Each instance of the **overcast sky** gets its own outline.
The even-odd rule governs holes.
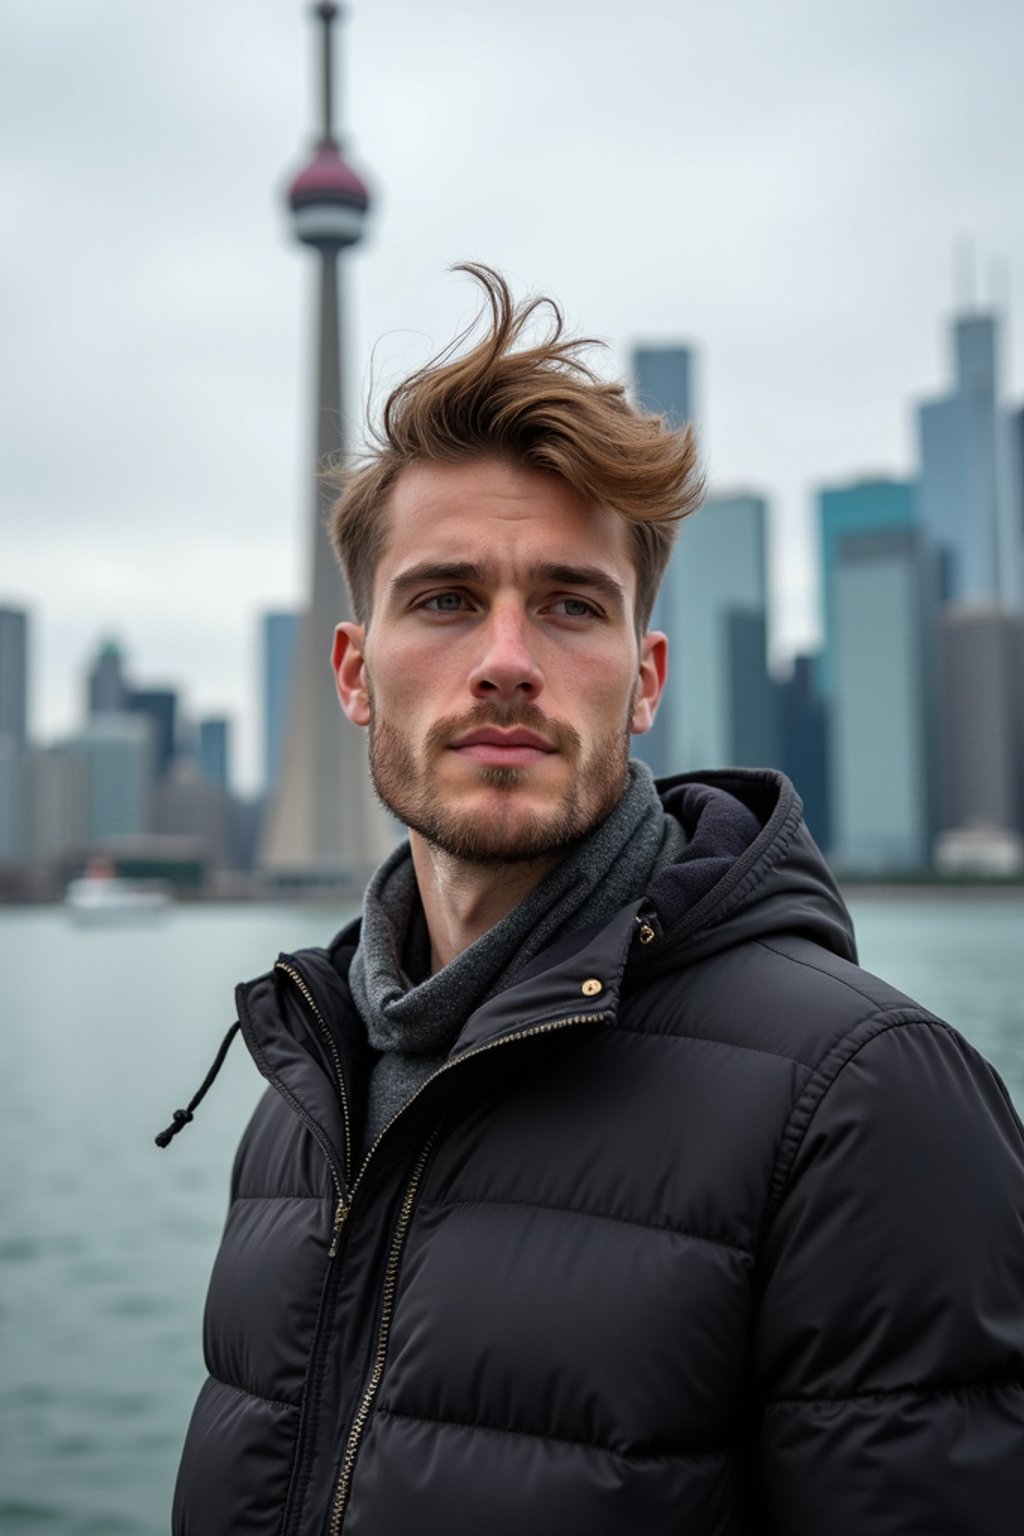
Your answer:
[[[372,351],[375,380],[391,383],[445,342],[474,309],[473,287],[446,267],[471,256],[501,267],[517,287],[557,294],[575,328],[608,339],[613,369],[624,371],[634,341],[690,341],[699,351],[699,424],[713,483],[762,489],[772,502],[775,653],[806,643],[817,630],[813,497],[816,486],[873,471],[911,472],[915,453],[913,402],[945,387],[956,241],[974,241],[979,299],[1014,291],[1024,307],[1024,5],[1006,0],[519,0],[515,6],[450,0],[352,0],[342,38],[341,105],[350,157],[375,194],[368,240],[347,262],[349,408],[357,424]],[[0,36],[1,347],[0,601],[27,605],[33,615],[33,725],[46,738],[78,722],[84,670],[101,636],[119,636],[138,680],[179,682],[192,713],[227,710],[240,722],[243,777],[251,782],[256,761],[258,612],[302,600],[310,497],[313,256],[291,242],[282,191],[309,152],[316,123],[315,28],[299,0],[52,1],[6,8]],[[1024,321],[1008,312],[1003,365],[1010,399],[1024,395]]]

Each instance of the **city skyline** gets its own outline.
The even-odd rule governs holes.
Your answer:
[[[1009,413],[995,370],[999,323],[974,313],[951,324],[957,365],[949,393],[919,407],[921,456],[915,480],[868,479],[818,488],[823,646],[797,658],[791,681],[771,678],[767,642],[770,608],[768,503],[757,494],[712,494],[682,528],[656,604],[654,626],[665,630],[675,655],[653,732],[637,738],[634,750],[659,774],[700,769],[782,767],[805,794],[811,830],[839,871],[891,877],[923,871],[1010,874],[1024,870],[1024,613],[1017,597],[1024,571],[1024,465],[1007,448],[1024,426],[1024,407]],[[86,724],[50,749],[25,739],[24,685],[31,640],[24,614],[0,612],[0,866],[15,891],[23,881],[50,882],[97,848],[223,892],[248,873],[281,796],[271,788],[262,808],[229,793],[230,723],[221,717],[190,722],[176,692],[132,676],[115,644],[101,644],[88,675]],[[272,861],[257,854],[257,884],[336,884],[372,861],[359,797],[370,794],[365,769],[353,761],[347,799],[336,793],[347,772],[335,763],[318,784],[311,767],[309,616],[318,614],[317,594],[305,620],[282,613],[263,615],[263,721],[268,785],[299,763],[299,806],[315,807],[320,789],[340,822],[337,844],[312,858],[302,828]],[[700,414],[691,355],[677,346],[634,352],[634,392],[673,419]],[[319,720],[325,731],[340,726],[330,697]],[[936,433],[936,419],[950,421],[949,434]],[[321,603],[316,626],[330,628]]]
[[[900,478],[913,472],[916,404],[947,389],[951,248],[966,231],[979,249],[978,297],[988,300],[987,257],[1004,257],[1019,293],[1024,220],[1015,195],[1024,112],[1014,77],[1024,21],[995,6],[840,7],[826,17],[806,3],[747,19],[741,38],[723,10],[642,5],[627,38],[612,7],[589,5],[586,30],[528,4],[507,18],[486,16],[468,39],[452,4],[421,12],[400,4],[351,7],[342,66],[351,155],[379,180],[380,208],[354,273],[355,362],[347,380],[356,418],[371,353],[381,386],[424,359],[470,316],[471,289],[444,268],[465,255],[496,261],[517,286],[555,291],[575,328],[612,339],[611,371],[625,373],[632,343],[688,341],[698,353],[705,449],[715,489],[746,485],[771,503],[774,652],[805,646],[814,635],[815,488],[878,472]],[[242,783],[256,783],[257,612],[296,605],[303,587],[309,277],[290,245],[281,199],[297,125],[308,122],[311,74],[306,6],[252,6],[240,37],[236,19],[185,6],[125,22],[115,8],[57,7],[57,28],[41,14],[8,17],[6,57],[22,63],[5,96],[13,228],[26,233],[2,257],[9,372],[0,601],[34,613],[33,729],[49,738],[75,725],[77,679],[103,635],[119,634],[140,676],[186,683],[193,713],[235,716]],[[75,264],[39,242],[56,205],[76,219]],[[1004,365],[1012,402],[1021,398],[1022,325],[1010,310]],[[43,60],[55,99],[32,94]],[[81,95],[81,57],[90,58],[88,102]],[[542,58],[528,40],[547,19]],[[622,196],[643,220],[620,218]],[[573,81],[570,111],[558,79]]]

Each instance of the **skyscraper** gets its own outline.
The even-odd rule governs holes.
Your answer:
[[[30,849],[30,772],[31,756],[13,736],[0,733],[0,869],[6,864],[18,864],[27,859]]]
[[[328,498],[317,479],[311,504],[311,600],[303,618],[281,773],[265,825],[261,862],[267,872],[280,878],[325,879],[360,876],[379,863],[394,840],[390,820],[373,795],[367,768],[365,734],[343,718],[336,698],[329,662],[334,626],[351,615],[350,602],[322,525]],[[333,122],[332,28],[338,7],[325,1],[315,8],[322,25],[322,125],[313,158],[294,180],[288,193],[297,238],[316,252],[319,266],[318,353],[315,470],[343,447],[342,353],[340,333],[339,256],[361,238],[369,201],[367,189],[342,156]]]
[[[1020,550],[1019,589],[1022,595],[1022,607],[1024,607],[1024,406],[1018,406],[1009,415],[1009,450],[1008,457],[1009,475],[1009,509],[1011,525],[1016,527]]]
[[[775,709],[767,662],[766,501],[756,494],[710,497],[701,510],[682,523],[673,559],[664,626],[669,637],[672,668],[663,705],[673,771],[732,766],[764,766],[776,761]]]
[[[128,690],[124,675],[123,656],[120,648],[115,641],[109,639],[104,641],[89,671],[87,683],[89,717],[99,714],[116,713],[126,709]]]
[[[1007,421],[1001,405],[998,358],[998,321],[994,314],[973,313],[958,315],[953,324],[953,390],[943,398],[923,403],[919,408],[920,478],[920,513],[923,526],[942,556],[943,598],[954,601],[997,602],[1016,608],[1021,598],[1021,530],[1009,482]]]
[[[207,717],[198,722],[198,752],[197,756],[199,772],[205,781],[224,791],[228,791],[230,774],[230,721],[221,717]]]
[[[694,360],[691,349],[678,345],[644,345],[634,348],[632,362],[634,393],[637,403],[646,410],[666,415],[673,428],[695,419]],[[676,674],[676,656],[670,656],[669,691],[650,731],[632,741],[632,753],[647,763],[656,776],[679,772],[681,765],[672,759],[673,745],[670,733],[670,699],[680,682]],[[668,566],[652,613],[649,628],[668,632],[671,628],[670,616],[678,607],[679,598],[676,589],[678,547]]]
[[[833,573],[832,680],[829,759],[832,827],[831,854],[842,869],[880,875],[922,869],[928,864],[934,821],[934,761],[931,666],[934,649],[933,570],[920,532],[911,528],[846,535],[840,541]]]
[[[23,610],[0,606],[0,865],[20,863],[29,854],[28,655],[28,616]]]
[[[632,367],[635,396],[638,404],[645,410],[666,415],[672,427],[677,428],[694,419],[694,359],[690,348],[679,345],[638,345],[633,352]]]
[[[821,568],[821,595],[824,629],[823,646],[817,657],[816,676],[819,697],[827,701],[833,694],[835,616],[835,585],[842,544],[848,537],[908,529],[915,525],[915,486],[909,481],[876,477],[858,480],[846,485],[822,488],[818,494]]]
[[[20,747],[26,746],[28,730],[28,616],[23,610],[0,606],[0,737],[7,737]]]
[[[944,830],[971,829],[999,832],[1024,832],[1024,619],[993,604],[985,605],[951,605],[943,611],[940,630],[943,788],[941,825]]]
[[[173,689],[159,688],[128,688],[122,708],[127,713],[144,716],[150,720],[152,726],[153,758],[153,770],[157,778],[164,777],[171,765],[177,753],[177,694]]]
[[[802,799],[805,819],[814,838],[822,849],[827,849],[830,842],[830,822],[828,792],[827,709],[818,695],[815,675],[817,656],[804,654],[794,656],[791,675],[777,686],[779,742],[777,764],[794,784]]]
[[[301,615],[291,612],[274,612],[263,615],[261,625],[261,679],[264,788],[269,795],[273,792],[278,781],[294,680],[298,642],[301,632]]]
[[[112,838],[140,835],[150,830],[152,817],[153,771],[155,727],[151,715],[97,714],[64,747],[65,754],[82,765],[86,788],[86,834],[90,842],[102,843]]]

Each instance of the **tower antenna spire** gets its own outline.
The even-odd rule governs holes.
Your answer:
[[[315,13],[322,22],[322,142],[326,144],[337,143],[334,130],[333,48],[332,28],[338,13],[338,6],[329,0],[322,0],[315,8]]]

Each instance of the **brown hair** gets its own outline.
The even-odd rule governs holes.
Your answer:
[[[557,474],[586,501],[611,509],[628,521],[637,581],[636,622],[639,634],[645,630],[681,519],[699,505],[703,489],[692,426],[670,429],[664,417],[639,410],[628,401],[623,385],[602,380],[578,354],[595,343],[587,338],[563,338],[563,316],[555,300],[537,296],[515,304],[507,283],[495,270],[478,263],[463,263],[452,270],[465,271],[482,286],[492,325],[482,339],[462,354],[476,321],[439,355],[406,378],[388,396],[379,428],[371,426],[371,447],[353,467],[329,470],[329,480],[343,491],[330,514],[330,537],[346,576],[358,620],[369,619],[374,573],[385,543],[387,497],[400,471],[415,462],[457,462],[489,455]],[[529,321],[545,307],[553,318],[548,335],[534,345],[517,346]]]

